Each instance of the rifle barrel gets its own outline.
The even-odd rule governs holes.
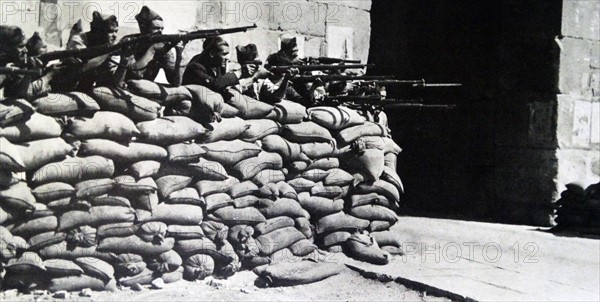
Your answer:
[[[320,78],[322,81],[370,81],[379,80],[384,81],[393,79],[393,76],[361,76],[339,75],[300,75],[294,77],[294,80],[301,81],[306,81],[308,82],[315,81]]]
[[[298,69],[300,71],[317,71],[334,70],[357,69],[361,69],[367,67],[374,67],[374,64],[363,64],[343,65],[321,64],[316,65],[291,65],[269,66],[264,66],[271,71],[276,70],[283,71],[288,70],[294,68]]]
[[[40,69],[22,69],[14,67],[0,67],[0,74],[5,74],[26,75],[41,76],[42,74],[42,70]]]

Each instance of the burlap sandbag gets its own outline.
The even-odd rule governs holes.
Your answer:
[[[296,124],[302,122],[307,116],[306,107],[300,104],[287,100],[283,100],[276,104],[275,107],[265,118],[273,120],[283,124]]]
[[[318,248],[311,240],[305,239],[303,239],[293,244],[288,247],[292,254],[296,256],[303,257],[308,255],[313,252],[317,250]]]
[[[171,251],[167,251],[154,258],[150,259],[147,264],[147,267],[152,270],[162,273],[166,273],[175,271],[182,265],[183,261],[179,254],[172,250]]]
[[[177,240],[200,239],[205,237],[204,231],[200,225],[169,225],[167,228],[167,236],[174,238]]]
[[[226,96],[226,100],[227,104],[231,105],[239,111],[239,116],[244,119],[260,119],[264,118],[273,110],[273,106],[244,95],[238,91],[234,89],[228,89]]]
[[[181,116],[170,116],[166,117],[162,117],[151,121],[141,122],[136,125],[140,132],[140,141],[152,144],[161,145],[167,145],[179,143],[194,139],[204,138],[209,133],[207,129],[200,124],[187,117]]]
[[[111,223],[100,226],[97,229],[97,238],[101,239],[109,237],[127,237],[136,234],[138,229],[140,225],[132,222],[122,222],[118,223]]]
[[[370,122],[366,122],[362,125],[354,126],[340,131],[336,137],[338,144],[342,146],[347,145],[353,142],[357,139],[361,137],[368,136],[388,136],[387,129],[376,123]]]
[[[214,272],[215,264],[213,259],[209,255],[199,254],[195,254],[185,259],[183,264],[184,270],[183,276],[185,280],[192,281],[197,280],[201,280],[209,276]]]
[[[48,292],[54,292],[61,291],[76,292],[80,291],[84,289],[90,289],[94,291],[109,291],[113,292],[117,290],[116,280],[112,279],[107,283],[103,280],[86,275],[82,275],[78,276],[70,276],[59,278],[55,278],[51,280],[48,286]]]
[[[163,202],[171,204],[187,204],[201,206],[205,206],[206,204],[203,198],[201,198],[196,189],[191,187],[187,187],[180,190],[174,191],[167,196],[163,201]]]
[[[388,153],[384,155],[385,162],[384,160],[384,165],[395,171],[397,170],[397,155],[393,153]]]
[[[115,180],[108,178],[101,179],[96,179],[88,180],[80,182],[75,185],[75,196],[80,200],[87,200],[87,199],[109,193],[114,189],[116,184]]]
[[[3,169],[7,169],[14,172],[18,172],[25,171],[26,169],[25,163],[22,158],[19,152],[21,151],[16,146],[10,142],[5,138],[0,135],[0,164],[2,165]]]
[[[191,118],[203,124],[207,124],[221,119],[221,114],[223,110],[224,101],[222,95],[200,85],[186,85],[185,87],[189,90],[192,96],[192,107],[190,111],[190,118]]]
[[[388,182],[392,184],[397,188],[400,193],[404,193],[404,185],[396,171],[386,166],[384,166],[383,173],[381,177],[381,179]]]
[[[261,171],[252,178],[252,182],[258,186],[263,186],[269,183],[277,183],[285,180],[286,179],[286,175],[285,174],[282,170],[266,169]]]
[[[391,138],[387,137],[383,137],[384,145],[384,151],[387,155],[387,153],[392,153],[396,155],[397,155],[402,151],[401,147],[397,145],[395,141]]]
[[[392,184],[383,180],[379,180],[375,182],[370,184],[365,182],[361,183],[356,187],[357,193],[364,193],[362,194],[371,193],[376,193],[385,196],[390,202],[398,204],[400,201],[400,194],[397,188]]]
[[[100,206],[96,207],[92,207],[89,211],[69,211],[59,216],[59,225],[57,229],[58,231],[67,230],[81,226],[88,225],[93,227],[97,227],[105,224],[123,222],[133,222],[135,219],[135,211],[129,208],[112,206]]]
[[[303,234],[294,227],[286,227],[277,229],[265,234],[258,236],[256,240],[261,254],[267,256],[271,255],[276,252],[282,249],[286,248],[295,243],[306,238]]]
[[[20,236],[25,238],[29,238],[35,235],[55,230],[58,225],[58,219],[54,216],[48,216],[44,217],[25,221],[14,226],[11,231],[13,235]]]
[[[92,91],[92,95],[102,110],[117,112],[125,115],[135,122],[150,121],[159,117],[160,105],[143,97],[131,93],[125,90],[117,88],[98,87]]]
[[[322,197],[314,196],[307,192],[303,192],[298,195],[299,199],[299,202],[303,209],[307,210],[310,213],[311,217],[319,218],[342,211],[344,206],[344,201],[340,199],[334,200]]]
[[[154,180],[150,177],[148,177],[137,180],[132,176],[128,175],[121,175],[114,178],[115,183],[114,194],[125,196],[145,195],[156,192],[158,188]]]
[[[312,161],[310,164],[307,168],[307,170],[314,169],[329,170],[337,168],[339,168],[340,164],[339,159],[336,157],[330,157],[328,158],[322,158]]]
[[[19,175],[7,170],[0,169],[0,189],[5,189],[19,182],[20,178],[24,178],[25,177],[20,177]]]
[[[372,221],[375,220],[390,221],[388,222],[394,223],[398,221],[398,217],[393,211],[388,208],[382,206],[374,205],[364,205],[362,206],[354,207],[350,209],[350,214],[356,217]]]
[[[88,247],[73,247],[69,245],[64,240],[63,242],[46,247],[40,250],[39,254],[43,259],[60,258],[60,259],[73,260],[80,257],[94,257],[98,258],[107,262],[111,262],[115,259],[113,254],[97,251],[96,246]]]
[[[59,137],[62,133],[63,129],[62,125],[54,118],[37,113],[34,113],[29,119],[15,123],[5,127],[0,127],[0,136],[5,138],[11,142],[15,143]]]
[[[202,145],[207,152],[203,157],[209,160],[216,161],[227,167],[230,167],[245,159],[256,156],[261,152],[261,148],[255,144],[244,142],[240,140],[236,140],[234,141],[223,141],[205,144]]]
[[[279,154],[270,152],[263,151],[256,156],[241,161],[234,165],[230,171],[233,176],[241,180],[250,180],[255,176],[261,171],[267,169],[281,169],[283,166],[283,162],[282,158]]]
[[[382,231],[380,232],[375,232],[371,233],[371,235],[378,244],[380,246],[393,246],[398,247],[398,248],[402,246],[402,243],[400,239],[397,235],[397,234],[390,231]]]
[[[354,126],[361,125],[365,122],[365,118],[360,115],[356,111],[343,106],[331,107],[323,106],[319,107],[308,108],[308,119],[330,130],[339,130]]]
[[[294,188],[290,185],[284,181],[281,181],[276,184],[279,192],[279,196],[285,198],[290,198],[296,200],[298,200],[298,194]]]
[[[296,228],[302,232],[307,239],[312,238],[313,238],[313,226],[310,222],[306,217],[299,217],[294,219],[295,225]]]
[[[284,216],[280,216],[282,217],[277,217],[269,219],[262,223],[257,224],[254,228],[256,235],[260,235],[269,233],[275,230],[287,227],[292,227],[296,224],[292,218]]]
[[[244,224],[253,225],[266,221],[266,218],[256,208],[250,207],[242,208],[238,209],[230,206],[216,210],[208,217],[215,221],[221,222],[229,226],[234,225]]]
[[[72,261],[61,259],[48,259],[44,261],[43,260],[43,264],[49,277],[52,278],[58,278],[70,276],[78,276],[83,274],[83,271],[80,266],[76,264]]]
[[[25,99],[7,99],[0,102],[0,127],[6,127],[18,122],[24,122],[35,112],[35,108]]]
[[[139,274],[145,270],[147,266],[143,258],[139,255],[128,253],[124,254],[121,254],[116,257],[114,266],[115,272],[117,276],[134,276]]]
[[[314,283],[338,274],[343,270],[343,266],[337,263],[319,262],[315,262],[311,260],[304,260],[297,262],[290,263],[288,262],[282,262],[267,266],[268,267],[259,267],[252,271],[259,276],[264,282],[266,286],[292,286],[296,285]]]
[[[37,99],[32,102],[32,104],[36,109],[36,111],[42,114],[53,116],[72,115],[90,115],[94,112],[100,110],[101,106],[96,100],[84,93],[78,92],[72,92],[63,94],[51,93],[46,96]]]
[[[58,182],[54,182],[39,186],[32,190],[32,193],[35,197],[37,202],[42,202],[42,203],[57,199],[68,197],[72,196],[75,190],[72,186],[66,183]]]
[[[69,144],[61,138],[52,138],[48,139],[38,140],[16,145],[14,145],[24,164],[27,171],[33,171],[49,163],[62,160],[66,158],[66,156],[73,153],[75,149],[72,145]]]
[[[194,186],[197,190],[200,195],[204,197],[211,194],[220,193],[226,193],[229,189],[231,187],[236,184],[240,182],[237,178],[230,177],[223,181],[219,181],[203,180],[197,182]]]
[[[161,163],[157,161],[149,160],[143,160],[145,161],[140,161],[133,164],[124,171],[130,175],[131,175],[137,179],[156,176],[161,167]]]
[[[311,159],[320,159],[330,157],[338,157],[339,153],[334,142],[311,142],[307,143],[299,144],[303,153]]]
[[[174,144],[167,147],[168,159],[170,163],[181,164],[185,164],[198,162],[201,156],[205,155],[208,152],[205,148],[198,144],[189,142],[185,142],[187,143]]]
[[[304,217],[305,215],[303,210],[300,204],[295,200],[287,198],[280,198],[279,200],[273,201],[265,199],[259,201],[258,209],[267,219],[282,216],[286,216],[294,218],[299,217]]]
[[[192,177],[179,175],[168,175],[160,178],[155,181],[158,187],[158,194],[161,199],[166,199],[170,194],[174,192],[182,189],[186,187],[192,183],[193,179]]]
[[[167,225],[162,222],[155,221],[151,222],[147,222],[140,224],[138,229],[136,231],[136,235],[141,239],[146,242],[158,243],[159,244],[164,241],[167,233]]]
[[[85,118],[79,117],[69,120],[66,130],[68,134],[80,140],[98,138],[108,139],[118,141],[129,141],[134,137],[138,137],[140,133],[135,124],[127,117],[119,113],[106,111],[95,112],[92,118]]]
[[[5,190],[0,190],[0,200],[2,203],[2,207],[6,209],[13,209],[17,211],[24,211],[28,210],[32,211],[35,209],[34,205],[36,202],[35,198],[31,192],[31,189],[28,187],[26,182],[20,182],[11,186]]]
[[[258,120],[249,120],[245,122],[248,126],[247,130],[242,133],[239,138],[244,141],[252,143],[265,137],[271,135],[280,134],[282,130],[282,126],[278,123],[274,121],[265,119]]]
[[[259,192],[258,190],[257,196],[261,197],[262,198],[267,198],[273,200],[275,200],[280,197],[280,194],[276,184],[274,183],[268,183],[266,184],[261,186]]]
[[[310,159],[303,153],[299,144],[290,142],[284,138],[278,135],[270,135],[265,137],[261,140],[262,144],[262,148],[267,151],[277,153],[282,156],[282,157],[285,162],[298,161],[310,161]]]
[[[224,118],[220,121],[211,123],[212,129],[206,136],[202,138],[202,142],[208,143],[220,141],[225,140],[234,140],[240,137],[249,127],[245,120],[238,117],[232,118]]]
[[[192,97],[188,89],[182,86],[175,87],[171,87],[159,84],[152,81],[141,79],[143,80],[131,80],[127,81],[127,86],[128,90],[135,94],[152,100],[164,106],[177,103],[184,100],[191,100]]]
[[[368,229],[369,229],[370,232],[378,232],[388,230],[393,225],[391,222],[387,221],[371,221],[371,222]]]
[[[351,184],[354,180],[354,176],[344,170],[338,168],[335,168],[328,170],[327,178],[323,179],[323,184],[327,186],[343,186]]]
[[[177,204],[166,204],[162,203],[155,207],[152,211],[151,216],[140,220],[143,221],[160,221],[169,224],[192,225],[200,224],[203,219],[203,211],[201,207],[193,205]]]
[[[29,250],[34,251],[38,251],[46,247],[63,242],[66,238],[66,233],[50,231],[48,232],[42,233],[32,236],[27,242],[29,246]]]
[[[204,197],[206,206],[205,207],[207,212],[211,212],[218,209],[230,206],[233,206],[233,199],[226,193],[214,193],[216,194],[211,194]]]
[[[257,196],[252,195],[248,195],[246,196],[240,197],[233,200],[234,207],[236,208],[240,208],[251,207],[258,203],[259,199]]]
[[[287,139],[293,142],[300,143],[323,142],[329,142],[333,141],[333,137],[332,137],[330,132],[326,129],[313,122],[303,122],[298,124],[288,124],[284,126],[283,136]]]
[[[155,257],[174,248],[175,242],[174,238],[165,238],[162,243],[158,244],[151,242],[147,242],[135,235],[127,237],[111,237],[102,239],[97,248],[98,252],[103,252],[119,254],[130,253],[137,254],[146,257]]]
[[[257,194],[259,191],[259,187],[250,181],[245,181],[234,185],[229,188],[227,192],[231,198],[236,199],[234,198],[244,197],[242,196]]]
[[[154,160],[161,161],[167,158],[167,152],[164,148],[154,145],[149,144],[132,142],[126,145],[121,144],[112,141],[100,139],[91,139],[82,142],[80,147],[79,154],[84,155],[99,155],[110,159],[117,163],[128,164],[144,160]]]
[[[120,278],[118,283],[122,286],[130,287],[135,284],[144,285],[149,285],[155,280],[159,278],[163,280],[165,284],[173,283],[178,281],[182,279],[183,273],[183,266],[173,272],[165,273],[156,272],[146,268],[140,273],[136,275],[128,277]]]
[[[240,111],[236,108],[226,103],[223,104],[223,109],[221,114],[222,118],[232,118],[240,115]]]
[[[356,207],[370,204],[383,206],[389,208],[391,205],[386,197],[382,195],[375,193],[370,193],[366,194],[354,194],[350,197],[350,201],[349,203],[350,207]]]
[[[310,192],[311,188],[315,186],[316,184],[315,182],[302,178],[296,178],[289,181],[288,180],[288,184],[298,193],[305,192]]]
[[[320,234],[340,230],[345,230],[366,229],[369,225],[369,221],[367,220],[357,218],[346,214],[342,212],[338,212],[324,217],[318,220],[316,224],[316,230],[317,234]]]
[[[32,179],[32,183],[39,185],[52,182],[62,182],[72,184],[82,181],[91,179],[106,178],[112,177],[115,171],[115,168],[113,160],[100,156],[89,156],[85,157],[69,157],[62,161],[50,163],[43,166],[33,173]]]
[[[349,256],[355,259],[373,264],[384,265],[388,263],[390,259],[390,255],[386,252],[380,249],[376,241],[372,237],[367,234],[362,234],[357,232],[350,236],[344,245],[344,252]]]
[[[114,278],[114,270],[113,266],[106,262],[97,258],[91,257],[82,257],[74,260],[73,262],[81,267],[86,275],[91,276],[107,282]]]
[[[328,247],[336,245],[340,245],[344,243],[352,234],[350,232],[344,231],[336,231],[323,236],[322,240],[323,244],[324,247]]]

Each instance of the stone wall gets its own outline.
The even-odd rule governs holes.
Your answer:
[[[299,37],[300,54],[308,56],[328,56],[328,34],[335,34],[335,27],[349,27],[353,32],[352,54],[354,59],[367,60],[369,51],[370,35],[370,0],[337,0],[333,1],[313,0],[276,1],[224,0],[128,1],[39,0],[11,0],[0,3],[1,17],[0,24],[12,24],[20,26],[29,34],[37,30],[42,31],[50,44],[57,48],[63,45],[68,38],[70,28],[77,20],[82,19],[85,30],[89,29],[92,11],[97,10],[107,14],[116,14],[120,22],[120,36],[137,32],[137,24],[134,17],[144,4],[160,13],[165,21],[165,33],[174,33],[178,30],[186,30],[242,26],[256,23],[259,28],[248,33],[224,36],[233,48],[239,44],[255,43],[258,47],[260,58],[264,61],[269,54],[277,52],[281,35]],[[201,51],[201,41],[193,41],[186,48],[184,62]],[[230,59],[235,60],[234,50]]]

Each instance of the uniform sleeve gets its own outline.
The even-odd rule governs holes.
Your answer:
[[[224,91],[227,87],[234,86],[240,83],[237,77],[234,73],[227,73],[221,76],[216,78],[209,74],[204,66],[198,63],[190,63],[186,69],[183,78],[183,85],[196,84],[204,86],[214,91],[220,92]]]

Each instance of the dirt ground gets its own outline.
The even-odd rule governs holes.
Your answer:
[[[350,269],[346,269],[339,275],[311,284],[288,287],[268,288],[259,288],[254,285],[256,275],[249,271],[238,272],[227,280],[214,280],[212,285],[202,281],[191,282],[183,281],[166,285],[161,291],[147,288],[139,292],[127,289],[117,292],[94,292],[92,298],[83,298],[74,293],[67,299],[57,299],[49,295],[23,295],[12,292],[2,293],[0,297],[0,301],[125,301],[274,301],[413,301],[451,301],[443,298],[429,296],[425,293],[410,290],[400,284],[393,282],[382,283],[381,281],[366,279]]]

